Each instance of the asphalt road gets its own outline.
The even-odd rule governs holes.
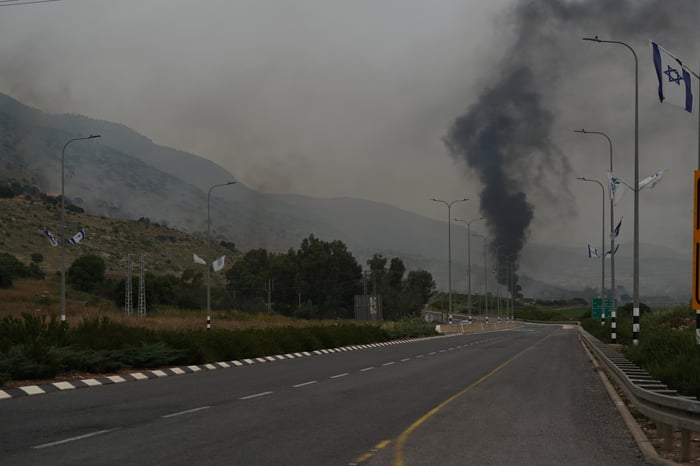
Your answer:
[[[7,465],[191,465],[322,465],[506,465],[643,465],[642,457],[587,358],[575,331],[553,326],[527,326],[520,329],[427,339],[396,345],[273,362],[146,381],[96,387],[0,401],[0,464]]]

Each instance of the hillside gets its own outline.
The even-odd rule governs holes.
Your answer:
[[[104,218],[66,210],[66,239],[83,227],[87,238],[78,245],[66,244],[66,269],[79,255],[92,254],[102,257],[105,261],[108,275],[115,277],[125,276],[127,269],[127,255],[131,253],[134,273],[138,271],[139,256],[144,255],[144,269],[158,275],[173,274],[178,276],[187,268],[205,268],[193,263],[193,253],[206,258],[206,238],[196,237],[168,227],[144,221]],[[60,248],[51,247],[43,230],[45,226],[60,238],[60,203],[46,202],[26,196],[19,196],[11,199],[0,198],[0,251],[15,255],[22,263],[29,264],[33,253],[40,253],[43,257],[40,267],[48,276],[60,270]],[[236,254],[212,241],[212,257],[227,256],[225,271],[230,266]]]

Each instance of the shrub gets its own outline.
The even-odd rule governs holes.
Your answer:
[[[106,265],[103,259],[95,255],[89,254],[80,257],[73,262],[67,273],[67,277],[69,281],[76,289],[89,292],[94,290],[104,281]]]

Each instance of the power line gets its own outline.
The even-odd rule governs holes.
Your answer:
[[[19,0],[0,0],[0,7],[10,6],[14,6],[32,4],[46,3],[62,1],[60,0],[31,0],[27,1]]]

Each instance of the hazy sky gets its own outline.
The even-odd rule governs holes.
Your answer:
[[[507,173],[514,184],[521,178],[535,213],[529,229],[531,241],[576,246],[600,242],[601,188],[574,179],[580,175],[606,182],[609,146],[602,137],[572,133],[577,128],[607,132],[614,144],[616,175],[633,182],[634,65],[632,55],[623,47],[581,41],[584,34],[625,41],[635,48],[639,61],[640,179],[657,170],[668,169],[665,179],[654,189],[640,192],[641,242],[667,244],[678,250],[690,249],[693,171],[698,165],[698,120],[679,108],[659,103],[648,38],[660,42],[696,69],[700,50],[694,29],[699,15],[693,0],[660,2],[637,0],[541,1],[495,0],[289,0],[64,0],[53,3],[0,8],[0,91],[48,112],[70,112],[122,123],[164,145],[192,152],[218,163],[251,188],[269,192],[288,192],[322,197],[349,196],[385,202],[438,219],[446,219],[446,207],[429,200],[434,197],[450,200],[469,196],[473,201],[453,207],[453,217],[480,217],[478,196],[483,187],[476,171],[446,149],[443,139],[456,119],[470,110],[484,92],[497,85],[512,62],[530,68],[541,104],[553,119],[544,129],[551,152],[544,158],[523,156]],[[616,217],[624,216],[622,241],[632,241],[633,195],[630,191],[616,210]],[[523,4],[550,5],[552,13],[530,16]],[[542,122],[535,118],[527,123],[534,128]]]

